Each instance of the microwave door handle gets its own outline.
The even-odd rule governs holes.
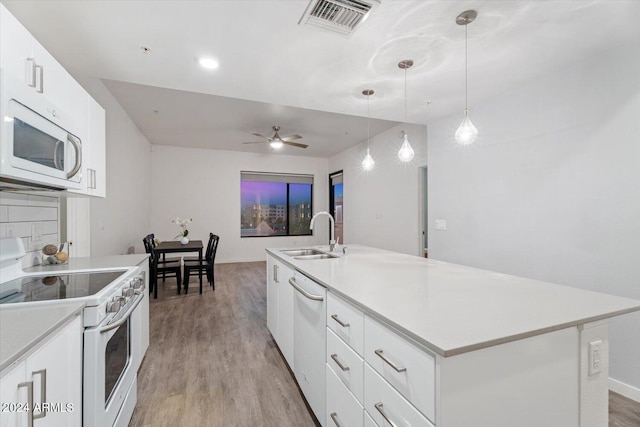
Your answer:
[[[58,150],[60,145],[63,141],[57,140],[55,146],[53,154],[53,160],[55,168],[59,170],[63,170],[63,168],[60,164],[60,158],[58,154],[59,150]]]
[[[67,174],[67,179],[69,179],[76,175],[80,170],[82,166],[82,145],[80,139],[79,139],[73,135],[67,134],[67,140],[73,145],[75,152],[75,165],[73,169]]]

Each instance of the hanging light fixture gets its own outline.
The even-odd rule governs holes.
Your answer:
[[[407,133],[403,131],[403,136],[404,140],[398,153],[398,157],[401,161],[406,162],[411,161],[414,157],[415,153],[409,142]],[[405,115],[405,124],[407,121],[407,77],[406,75],[407,69],[413,66],[413,60],[410,59],[399,62],[398,67],[405,71],[405,83],[404,87],[405,91],[404,107]]]
[[[465,107],[463,120],[455,133],[455,139],[459,144],[466,145],[473,143],[476,139],[478,135],[478,131],[469,119],[468,108],[468,96],[467,73],[468,69],[467,62],[467,25],[475,20],[477,13],[475,10],[467,10],[458,15],[456,19],[456,24],[465,26]]]
[[[363,95],[367,96],[367,153],[365,157],[362,162],[362,166],[365,171],[370,171],[375,167],[375,162],[370,154],[369,142],[370,138],[370,120],[369,99],[370,95],[374,94],[374,90],[369,89],[365,89],[362,93]]]

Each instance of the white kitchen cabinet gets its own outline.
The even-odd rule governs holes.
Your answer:
[[[361,403],[364,399],[364,390],[363,392],[364,382],[363,359],[350,347],[339,338],[331,329],[327,328],[326,361],[327,365],[334,370],[335,374]]]
[[[20,427],[28,425],[28,417],[33,417],[33,427],[62,426],[79,426],[82,422],[82,324],[80,316],[76,316],[73,320],[34,350],[22,361],[0,376],[0,399],[4,405],[29,403],[31,393],[33,407],[27,412],[0,412],[3,427]]]
[[[325,426],[325,418],[326,378],[325,367],[326,327],[326,289],[300,273],[296,271],[289,282],[294,289],[294,373],[301,389],[308,403],[321,425]]]
[[[364,413],[363,408],[357,399],[352,395],[329,365],[327,363],[326,370],[326,420],[327,426],[344,427],[362,427]]]
[[[378,427],[369,414],[365,412],[364,415],[364,427]]]
[[[88,98],[88,140],[89,152],[86,170],[87,170],[89,194],[93,196],[102,198],[106,197],[106,118],[105,111],[90,95]]]
[[[364,314],[357,308],[331,293],[327,294],[327,326],[359,354],[363,357],[364,337]]]
[[[45,97],[51,106],[44,111],[38,111],[42,115],[63,127],[67,123],[68,97],[68,85],[75,82],[62,66],[53,57],[4,6],[0,5],[0,65],[4,73],[10,74],[15,81],[31,88],[33,95]]]
[[[288,282],[289,278],[293,276],[293,272],[291,268],[278,261],[274,257],[269,256],[267,262],[267,325],[279,348],[289,366],[293,371],[294,362],[293,358],[294,348],[293,341],[294,329],[293,298],[294,298],[293,289]]]

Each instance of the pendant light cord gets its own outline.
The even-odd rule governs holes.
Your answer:
[[[370,105],[369,101],[370,99],[370,95],[367,95],[367,142],[367,147],[369,151],[370,145]]]
[[[405,75],[404,90],[405,94],[404,105],[405,119],[405,123],[407,123],[407,68],[404,69]]]
[[[467,28],[468,24],[464,24],[465,30],[465,110],[468,110],[468,67],[467,46]]]

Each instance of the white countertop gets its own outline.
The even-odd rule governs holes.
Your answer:
[[[130,267],[136,266],[144,262],[148,259],[148,254],[132,254],[128,255],[120,255],[93,257],[88,257],[70,258],[67,264],[60,264],[40,265],[24,269],[24,273],[31,273],[80,270],[110,269]]]
[[[286,248],[266,250],[280,260],[325,286],[332,292],[344,297],[374,317],[380,318],[424,346],[446,357],[553,331],[640,310],[640,301],[529,279],[357,245],[347,245],[349,254],[342,256],[342,249],[334,253],[341,255],[338,259],[298,260],[279,252]],[[328,246],[315,246],[326,251]]]
[[[81,314],[85,304],[81,302],[69,302],[46,306],[28,306],[23,305],[19,307],[11,306],[0,306],[0,372],[19,359],[42,340],[61,326],[70,321],[77,315]]]

